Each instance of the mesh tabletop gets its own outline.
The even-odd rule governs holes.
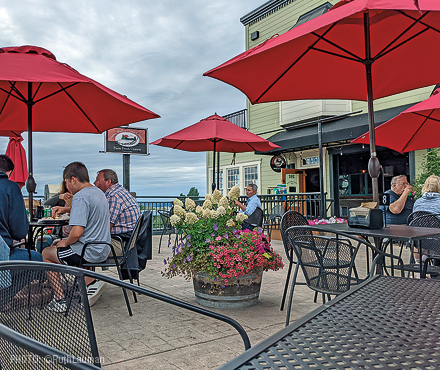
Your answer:
[[[440,281],[413,279],[381,276],[367,282],[337,298],[279,332],[225,365],[223,368],[258,369],[440,369]]]

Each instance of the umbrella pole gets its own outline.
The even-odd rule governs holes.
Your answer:
[[[213,193],[216,187],[215,180],[215,174],[216,154],[216,140],[214,140],[213,143],[214,143],[213,158],[213,178],[212,187],[212,191]]]
[[[373,202],[378,202],[379,198],[378,191],[378,179],[380,171],[380,163],[376,156],[375,133],[374,114],[372,80],[372,63],[371,56],[370,33],[369,15],[364,12],[365,47],[366,71],[367,95],[370,141],[370,159],[368,165],[368,169],[372,182]]]
[[[220,152],[217,152],[217,189],[220,189],[219,185],[219,181],[220,165]]]

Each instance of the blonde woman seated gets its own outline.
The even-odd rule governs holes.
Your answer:
[[[426,180],[422,188],[422,197],[416,200],[413,208],[413,212],[421,211],[428,212],[434,214],[440,214],[440,177],[434,175],[430,175]],[[418,264],[420,258],[419,253],[415,253],[414,258]],[[422,255],[422,261],[426,260],[426,255]]]

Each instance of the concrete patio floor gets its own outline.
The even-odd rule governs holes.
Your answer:
[[[244,346],[240,336],[230,325],[144,296],[139,296],[136,304],[131,297],[133,316],[129,317],[121,289],[108,286],[102,296],[92,308],[92,312],[99,351],[104,369],[215,369],[243,352]],[[264,273],[259,302],[256,306],[242,309],[211,309],[233,318],[241,324],[248,334],[252,345],[255,345],[284,327],[286,312],[279,309],[288,268],[282,241],[273,241],[272,246],[284,258],[285,268],[276,272],[270,271]],[[153,261],[148,261],[146,269],[140,275],[141,286],[196,305],[192,283],[178,277],[170,279],[161,276],[163,266],[163,259],[172,256],[171,248],[167,248],[167,239],[163,240],[161,254],[157,253],[160,236],[153,236]],[[303,285],[298,285],[295,289],[291,318],[292,322],[317,308],[321,303],[321,296],[318,303],[313,302],[314,292]],[[112,269],[104,273],[117,277],[116,270]],[[301,273],[298,281],[304,281]]]

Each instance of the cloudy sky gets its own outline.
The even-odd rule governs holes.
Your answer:
[[[24,0],[20,1],[0,0],[0,46],[35,45],[51,50],[59,61],[70,65],[81,73],[124,95],[158,114],[161,118],[133,124],[132,127],[148,127],[150,142],[197,122],[214,113],[225,115],[245,108],[245,96],[230,86],[201,74],[245,50],[245,29],[238,19],[263,4],[267,0],[159,0],[56,0]],[[66,164],[78,160],[86,164],[93,179],[100,168],[113,168],[119,175],[122,183],[122,156],[117,154],[103,154],[103,135],[75,134],[34,133],[34,176],[37,182],[38,195],[43,195],[44,184],[60,184],[63,168]],[[186,152],[150,145],[150,156],[131,156],[131,190],[140,195],[176,195],[188,192],[193,185],[204,195],[206,189],[205,170],[205,154]],[[5,152],[8,139],[0,137],[0,152]],[[27,134],[23,133],[24,145],[27,150]]]

